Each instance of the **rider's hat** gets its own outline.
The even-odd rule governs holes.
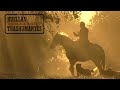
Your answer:
[[[80,22],[80,25],[81,27],[85,27],[85,23],[84,22]]]

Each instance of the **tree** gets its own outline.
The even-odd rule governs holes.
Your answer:
[[[1,66],[2,70],[1,70],[2,72],[13,73],[17,72],[20,74],[22,73],[35,75],[36,73],[39,74],[45,74],[44,71],[46,61],[48,61],[51,56],[49,55],[52,53],[48,52],[50,43],[50,41],[53,36],[57,31],[54,29],[52,28],[54,27],[58,28],[61,20],[70,21],[74,20],[74,16],[75,16],[75,19],[78,19],[77,14],[74,14],[73,16],[73,12],[61,11],[13,11],[4,11],[6,12],[1,12],[1,22],[2,22],[1,26],[3,31],[5,30],[4,25],[4,15],[7,14],[20,14],[18,13],[27,14],[44,14],[44,26],[45,32],[46,33],[37,35],[35,34],[29,34],[31,35],[25,34],[6,34],[3,32],[0,34],[2,35],[1,40],[1,53],[0,51],[1,61],[3,62]],[[38,20],[38,17],[36,17],[36,20]],[[53,27],[51,26],[54,25]],[[39,72],[38,70],[39,67]],[[55,53],[54,51],[53,53]]]
[[[119,61],[120,57],[119,56],[119,52],[120,44],[118,40],[120,32],[120,12],[118,11],[103,11],[101,12],[97,12],[97,13],[91,22],[92,22],[91,31],[93,33],[94,37],[94,39],[96,39],[95,43],[97,43],[103,47],[105,51],[106,56],[106,60],[107,64],[108,65],[115,69],[119,69],[118,68],[120,69],[120,67],[118,67],[117,63],[120,63]]]

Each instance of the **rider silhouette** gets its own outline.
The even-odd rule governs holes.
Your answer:
[[[87,28],[85,27],[85,23],[84,22],[80,22],[80,32],[77,33],[73,32],[74,36],[79,37],[80,43],[81,46],[87,48],[89,43],[88,36],[88,32],[89,32]]]
[[[74,36],[79,37],[80,42],[79,40],[79,42],[81,47],[82,52],[83,50],[84,55],[87,55],[86,51],[88,50],[89,41],[88,38],[88,32],[89,32],[87,28],[85,27],[85,23],[84,22],[80,22],[80,31],[76,33],[74,32],[73,31]]]

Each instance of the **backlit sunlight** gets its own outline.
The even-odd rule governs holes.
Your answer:
[[[81,13],[81,21],[85,22],[88,26],[90,23],[90,21],[92,18],[96,13],[95,11],[81,11],[82,15]]]

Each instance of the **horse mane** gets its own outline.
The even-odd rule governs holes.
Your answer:
[[[69,37],[66,33],[62,32],[57,35],[59,35],[63,37],[65,39],[73,42],[73,40],[69,38]]]
[[[58,34],[63,35],[67,37],[70,35],[68,35],[64,32],[61,32]]]

